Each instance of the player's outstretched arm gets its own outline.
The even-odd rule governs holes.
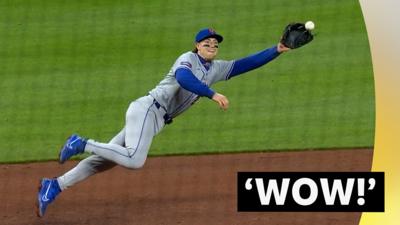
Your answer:
[[[280,42],[279,42],[277,46],[277,51],[280,53],[286,52],[290,50],[291,49],[287,47]]]
[[[287,51],[286,47],[283,46],[279,44],[277,45],[254,54],[234,61],[233,67],[230,73],[227,77],[227,79],[229,79],[238,75],[243,74],[250,71],[258,68],[264,65],[278,57],[283,52]]]

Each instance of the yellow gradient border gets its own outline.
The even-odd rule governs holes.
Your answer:
[[[396,225],[400,224],[400,135],[400,0],[360,0],[362,10],[367,29],[371,52],[373,65],[375,84],[376,108],[375,143],[372,171],[381,171],[385,172],[385,213],[363,213],[361,218],[360,225]]]

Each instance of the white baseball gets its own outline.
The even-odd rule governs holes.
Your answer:
[[[308,30],[313,30],[315,28],[315,24],[311,21],[307,21],[305,24],[305,28]]]

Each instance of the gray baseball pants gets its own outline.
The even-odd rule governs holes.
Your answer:
[[[116,165],[120,165],[130,169],[136,169],[140,168],[144,165],[153,137],[159,133],[165,125],[164,118],[166,111],[161,107],[157,106],[152,96],[148,95],[140,98],[131,103],[126,113],[126,123],[124,128],[108,143],[102,143],[89,139],[84,150],[92,155],[79,162],[78,165],[63,175],[57,178],[59,184],[62,190],[72,186],[94,174],[110,169]]]

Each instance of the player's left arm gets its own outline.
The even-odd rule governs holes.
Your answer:
[[[259,52],[255,54],[248,56],[244,58],[240,59],[234,61],[233,67],[227,77],[227,79],[229,79],[235,76],[242,74],[260,67],[264,65],[278,57],[281,53],[291,50],[283,45],[284,44],[279,43],[277,45]]]

